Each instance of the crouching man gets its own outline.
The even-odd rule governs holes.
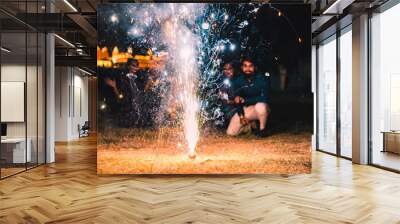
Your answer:
[[[236,105],[244,105],[244,116],[247,121],[259,121],[259,127],[255,134],[258,137],[266,137],[266,126],[269,114],[268,97],[268,77],[256,73],[256,69],[252,59],[247,58],[242,60],[241,69],[243,74],[235,79],[234,85],[235,93],[234,101]],[[241,133],[243,127],[243,123],[238,113],[237,113],[231,118],[226,133],[231,136],[235,136]]]

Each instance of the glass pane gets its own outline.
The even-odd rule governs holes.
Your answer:
[[[37,139],[38,125],[38,118],[37,120],[38,112],[38,86],[37,88],[38,80],[38,48],[37,50],[38,42],[38,36],[36,32],[28,32],[27,35],[27,51],[28,55],[27,70],[27,80],[26,84],[27,88],[26,100],[27,106],[27,134],[28,150],[30,147],[30,160],[28,160],[28,168],[33,167],[37,165],[38,155],[38,143]]]
[[[26,141],[25,97],[27,68],[26,66],[26,32],[3,32],[1,35],[1,42],[2,48],[7,50],[1,50],[2,57],[1,58],[1,119],[4,130],[2,134],[1,147],[2,171],[2,177],[8,176],[25,170],[26,162],[31,160],[31,153],[29,145]]]
[[[318,106],[319,104],[318,113],[318,149],[332,153],[336,153],[336,40],[334,37],[333,40],[319,46],[318,51]]]
[[[342,35],[340,38],[340,70],[341,68],[340,77],[340,105],[341,137],[341,145],[340,147],[341,151],[341,155],[350,158],[352,157],[352,34],[351,30]]]
[[[400,21],[400,3],[392,8],[380,14],[375,15],[372,19],[372,71],[371,84],[372,92],[371,96],[372,142],[372,163],[393,169],[400,170],[400,84],[400,66],[398,54],[400,51],[400,32],[393,27],[398,27],[398,21]]]
[[[38,163],[41,164],[45,163],[45,106],[45,61],[46,57],[45,50],[45,35],[41,33],[38,36],[38,61],[39,59],[38,68],[38,75],[37,79],[38,85]]]

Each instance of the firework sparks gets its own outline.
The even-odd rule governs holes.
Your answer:
[[[180,97],[180,103],[183,109],[183,126],[185,139],[187,144],[189,157],[194,158],[196,153],[195,150],[197,142],[199,138],[198,111],[199,113],[199,100],[196,94],[197,90],[197,85],[199,74],[197,64],[198,53],[196,52],[198,40],[196,35],[189,30],[185,23],[194,23],[196,18],[196,9],[193,4],[182,4],[179,8],[175,8],[173,4],[169,8],[171,11],[171,15],[175,15],[173,19],[168,20],[165,22],[164,31],[165,37],[172,60],[172,66],[174,69],[177,76],[174,86]]]

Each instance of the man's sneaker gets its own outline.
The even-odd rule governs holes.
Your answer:
[[[265,129],[261,130],[258,130],[256,133],[256,137],[260,138],[264,138],[268,136],[267,130]]]
[[[259,122],[257,121],[251,121],[250,124],[252,133],[256,134],[258,132],[259,128]]]

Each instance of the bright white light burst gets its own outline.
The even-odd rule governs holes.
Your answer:
[[[177,79],[174,87],[178,92],[179,98],[179,102],[182,106],[183,110],[183,124],[184,134],[188,149],[189,158],[195,158],[196,154],[196,147],[199,137],[199,131],[198,116],[200,105],[197,95],[197,84],[199,75],[197,59],[198,58],[197,45],[199,43],[198,38],[184,23],[195,23],[197,9],[195,4],[184,4],[181,9],[176,9],[171,5],[171,14],[174,15],[174,19],[168,20],[165,22],[164,31],[165,39],[168,44],[169,51],[173,59],[172,63],[177,75]],[[204,23],[202,28],[209,28]]]
[[[210,26],[210,24],[206,22],[204,22],[204,24],[203,22],[201,26],[202,28],[203,29],[208,30]]]
[[[236,49],[236,45],[235,44],[231,44],[230,46],[230,50],[233,51]]]
[[[113,16],[112,14],[110,18],[111,22],[115,23],[118,22],[118,18],[116,14],[113,14]]]

